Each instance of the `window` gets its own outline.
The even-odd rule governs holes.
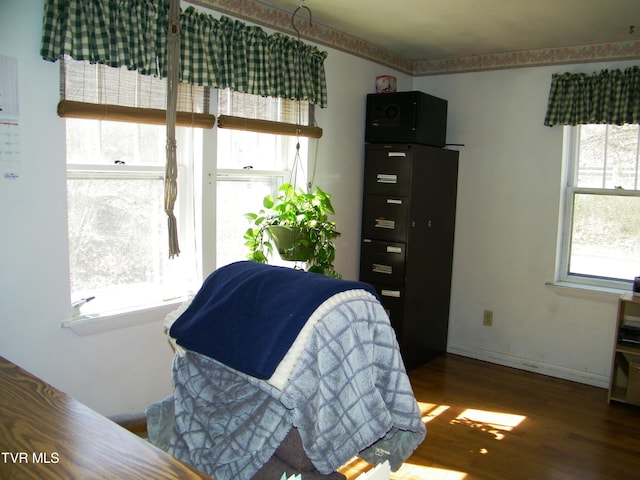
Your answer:
[[[176,127],[178,171],[178,196],[174,211],[177,220],[180,255],[169,259],[167,216],[164,210],[164,182],[166,159],[166,126],[162,125],[166,100],[166,79],[140,75],[135,71],[78,61],[65,57],[61,63],[62,97],[58,110],[66,123],[68,221],[71,299],[72,304],[82,298],[95,297],[80,310],[83,315],[119,313],[158,305],[183,298],[198,286],[194,216],[194,170],[202,167],[193,160],[202,157],[202,130],[198,128]],[[182,103],[192,105],[195,112],[208,113],[208,90],[182,85],[178,109]],[[101,119],[106,113],[117,111],[121,122]],[[77,110],[70,113],[66,108],[70,106]]]
[[[96,298],[82,308],[82,314],[106,313],[155,305],[185,296],[196,283],[195,260],[192,203],[189,198],[193,168],[190,152],[200,130],[184,128],[177,129],[179,195],[175,213],[178,221],[181,254],[169,260],[167,233],[167,218],[164,210],[165,126],[77,119],[67,119],[67,171],[69,247],[72,302],[88,297]]]
[[[567,180],[565,192],[565,207],[562,231],[562,243],[558,275],[560,280],[597,286],[628,289],[632,279],[640,273],[640,177],[639,156],[640,130],[638,125],[626,125],[620,126],[599,124],[565,127],[565,137],[567,141]]]
[[[263,197],[270,193],[275,194],[281,183],[294,183],[304,187],[307,178],[306,161],[298,162],[294,171],[294,161],[296,154],[296,144],[300,144],[300,159],[308,158],[308,139],[292,136],[262,133],[220,127],[217,132],[218,145],[217,152],[217,163],[216,263],[218,267],[247,258],[248,249],[244,245],[244,234],[250,225],[244,214],[248,212],[254,212],[261,208]],[[239,93],[228,90],[218,90],[218,113],[283,122],[294,123],[299,108],[305,125],[312,121],[313,105],[284,99]]]

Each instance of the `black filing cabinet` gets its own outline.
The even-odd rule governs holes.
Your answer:
[[[407,371],[423,364],[446,350],[448,328],[457,190],[458,152],[436,147],[414,144],[366,144],[360,270],[360,279],[375,286],[396,333]]]

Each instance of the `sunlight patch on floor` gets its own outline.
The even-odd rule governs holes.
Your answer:
[[[496,440],[501,440],[505,437],[504,433],[511,431],[519,425],[526,417],[519,415],[497,412],[472,409],[466,409],[455,418],[451,423],[465,425],[471,428],[476,428],[493,435]]]
[[[422,402],[417,402],[421,413],[421,419],[425,424],[436,418],[450,408],[449,406]]]
[[[419,479],[440,480],[463,480],[467,475],[466,473],[457,471],[408,463],[404,463],[397,472],[391,472],[390,480],[415,480]],[[357,479],[359,475],[374,468],[374,466],[357,457],[355,457],[338,470],[349,478]]]
[[[452,425],[458,425],[477,430],[492,436],[494,440],[503,440],[506,434],[516,428],[525,420],[526,416],[486,410],[467,408],[448,422]],[[404,463],[398,471],[391,473],[390,480],[415,480],[419,479],[440,480],[464,480],[467,476],[466,472],[409,463]],[[450,413],[449,420],[459,410],[455,408],[451,411],[451,406],[425,402],[418,402],[422,420],[426,424],[448,412]],[[356,456],[337,470],[349,478],[355,480],[359,475],[372,469],[372,465]],[[479,446],[473,450],[476,454],[487,455],[490,449]]]
[[[463,480],[467,475],[466,473],[452,470],[404,463],[398,471],[392,473],[390,479],[393,480],[414,480],[418,479],[441,480]]]

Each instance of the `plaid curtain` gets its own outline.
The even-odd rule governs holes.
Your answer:
[[[327,106],[327,96],[324,63],[327,53],[282,34],[269,35],[259,27],[250,26],[227,17],[218,19],[189,7],[180,14],[181,44],[179,80],[188,83],[216,88],[230,88],[238,92],[305,100],[322,107]],[[45,0],[41,49],[44,60],[55,61],[66,54],[75,59],[117,67],[123,66],[147,75],[167,76],[167,19],[170,0]]]
[[[576,74],[566,73],[553,75],[550,90],[547,109],[544,124],[550,126],[554,125],[609,124],[621,125],[626,124],[640,124],[640,66],[633,66],[623,70],[604,70],[590,75],[582,73]]]
[[[114,67],[126,66],[129,70],[138,70],[141,74],[166,76],[166,65],[163,65],[164,71],[158,71],[157,59],[166,59],[167,23],[169,0],[46,0],[44,6],[41,55],[45,60],[56,61],[66,53],[76,60],[84,60],[94,63],[99,63]]]

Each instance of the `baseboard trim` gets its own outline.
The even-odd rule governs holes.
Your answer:
[[[524,358],[476,348],[465,345],[455,344],[449,344],[446,352],[511,367],[580,383],[602,388],[609,388],[609,376],[580,371],[560,366],[532,360]]]

